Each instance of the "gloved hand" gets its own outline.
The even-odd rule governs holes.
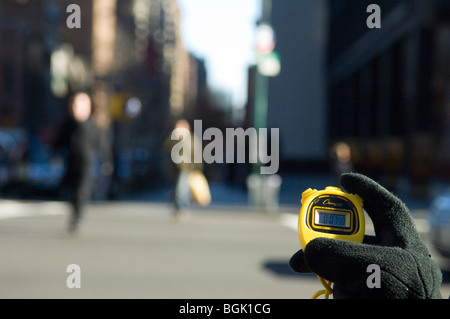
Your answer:
[[[347,192],[359,195],[364,201],[364,208],[372,220],[375,228],[375,236],[365,236],[363,244],[334,239],[316,238],[308,243],[304,252],[300,250],[292,256],[289,263],[292,270],[301,273],[312,272],[334,283],[334,299],[347,298],[441,298],[440,289],[442,274],[438,265],[431,257],[416,228],[407,208],[403,202],[377,183],[365,176],[353,173],[341,175],[340,183]],[[380,268],[380,288],[368,288],[367,279],[373,273],[367,269],[370,264],[377,264]]]

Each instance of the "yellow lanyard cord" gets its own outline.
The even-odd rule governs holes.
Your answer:
[[[324,295],[325,299],[329,299],[329,295],[332,294],[333,294],[333,290],[331,287],[331,282],[329,281],[324,280],[322,277],[317,275],[318,278],[324,287],[325,289],[317,292],[313,295],[311,299],[317,299],[319,296]]]

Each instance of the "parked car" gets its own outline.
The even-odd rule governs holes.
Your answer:
[[[20,162],[23,158],[25,154],[28,144],[27,137],[25,130],[18,128],[7,129],[5,128],[0,128],[0,188],[3,189],[10,183],[13,178],[13,174],[15,165]]]
[[[432,203],[431,209],[429,238],[434,250],[439,253],[441,261],[441,268],[446,268],[450,267],[450,189],[435,197]]]
[[[0,186],[2,190],[2,194],[7,197],[17,197],[26,199],[44,196],[54,196],[64,172],[64,166],[63,157],[55,153],[43,144],[37,136],[30,134],[22,129],[12,129],[8,130],[0,130]]]

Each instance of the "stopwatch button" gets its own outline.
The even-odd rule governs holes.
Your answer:
[[[302,197],[306,197],[315,192],[317,191],[315,190],[314,190],[310,188],[306,190],[302,193]]]
[[[318,190],[314,190],[310,188],[306,190],[302,193],[302,202],[303,204],[303,200],[307,198],[309,196],[317,191]]]
[[[329,186],[324,189],[327,190],[341,191],[341,189],[337,187],[331,186]]]

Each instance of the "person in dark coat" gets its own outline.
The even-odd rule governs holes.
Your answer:
[[[72,210],[69,225],[69,232],[73,232],[77,230],[83,213],[83,209],[86,203],[90,198],[92,194],[95,181],[95,176],[93,170],[97,152],[101,151],[103,158],[102,172],[104,169],[105,165],[109,167],[105,171],[111,171],[112,169],[108,148],[107,148],[96,124],[91,117],[92,111],[92,102],[90,96],[85,92],[75,94],[69,103],[69,116],[61,131],[56,147],[64,147],[67,155],[66,169],[66,173],[61,183],[61,188],[67,191]]]

